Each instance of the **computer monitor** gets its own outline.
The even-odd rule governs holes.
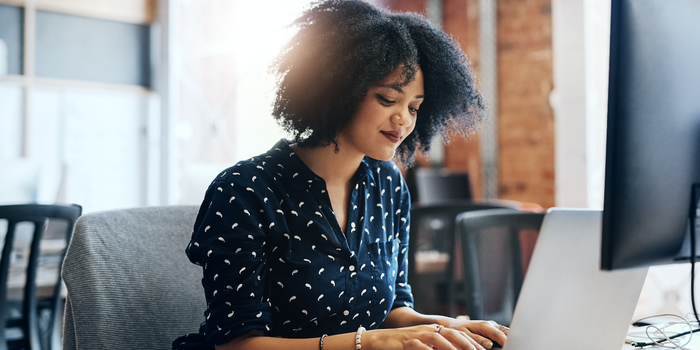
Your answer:
[[[700,184],[700,0],[612,0],[611,13],[610,59],[605,188],[602,237],[601,269],[610,270],[670,263],[689,258],[689,245],[682,251],[681,246],[689,237],[689,211],[691,200],[691,186],[696,183]]]

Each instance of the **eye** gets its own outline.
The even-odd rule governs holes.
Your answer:
[[[380,102],[381,103],[385,105],[391,105],[395,103],[395,101],[390,100],[379,94],[376,94],[376,97]]]
[[[410,113],[415,115],[420,110],[417,108],[409,107],[409,109]]]

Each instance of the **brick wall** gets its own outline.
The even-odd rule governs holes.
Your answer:
[[[479,25],[478,0],[443,0],[443,29],[454,37],[468,57],[472,64],[472,69],[478,76],[479,62]],[[453,171],[469,173],[474,198],[482,198],[483,194],[482,187],[482,176],[480,140],[479,134],[476,133],[467,137],[463,137],[459,135],[450,135],[449,144],[445,146],[444,166]]]
[[[498,4],[498,74],[499,198],[538,203],[546,208],[554,205],[554,115],[549,103],[549,95],[553,87],[551,25],[551,0],[500,0]]]

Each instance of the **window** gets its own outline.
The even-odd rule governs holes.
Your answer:
[[[78,1],[31,0],[0,0],[0,14],[0,37],[7,48],[7,75],[0,77],[0,162],[26,158],[41,165],[41,173],[33,201],[47,203],[62,202],[77,203],[83,206],[84,212],[144,205],[158,201],[149,189],[157,186],[157,179],[149,183],[150,174],[159,172],[159,144],[150,141],[158,138],[158,95],[151,88],[151,25],[154,21],[154,0],[138,0],[120,1],[117,10],[105,11],[105,7],[115,9],[113,0]]]

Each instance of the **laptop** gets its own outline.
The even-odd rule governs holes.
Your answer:
[[[553,208],[548,211],[543,222],[538,239],[515,309],[505,350],[561,349],[608,349],[617,350],[622,348],[647,273],[648,267],[618,271],[603,271],[599,269],[601,244],[602,210],[590,210]]]

